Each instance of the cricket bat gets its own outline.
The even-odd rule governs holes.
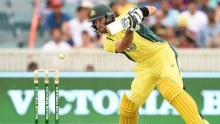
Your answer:
[[[113,35],[121,31],[128,29],[130,26],[130,21],[128,16],[126,16],[122,17],[122,18],[115,21],[111,23],[106,26],[107,30],[107,32],[111,34],[112,35]]]

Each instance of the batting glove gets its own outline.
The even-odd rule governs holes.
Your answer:
[[[135,31],[139,30],[140,29],[140,25],[138,24],[142,23],[143,18],[143,14],[140,9],[136,8],[131,8],[133,9],[128,10],[128,12],[130,23],[130,28],[129,26],[128,30]]]

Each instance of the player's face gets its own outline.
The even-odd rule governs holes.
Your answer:
[[[95,20],[94,21],[94,22],[96,26],[98,31],[102,34],[107,33],[106,28],[105,21],[106,23],[106,18],[104,17],[100,17],[102,18],[99,18]]]
[[[53,9],[54,13],[61,13],[62,7],[60,6],[54,6]]]
[[[188,8],[191,13],[195,13],[196,9],[197,11],[197,7],[196,3],[189,3]]]

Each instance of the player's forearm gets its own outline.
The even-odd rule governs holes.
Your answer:
[[[116,44],[116,52],[122,52],[127,48],[128,48],[131,43],[133,39],[133,32],[131,31],[126,31],[124,38],[123,37],[122,41],[118,41]]]
[[[146,6],[139,9],[142,11],[144,17],[151,16],[155,14],[157,10],[156,7],[152,6]]]

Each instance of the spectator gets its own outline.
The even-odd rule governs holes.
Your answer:
[[[161,11],[163,12],[164,16],[163,20],[162,21],[163,25],[167,27],[172,27],[176,26],[177,21],[179,14],[180,13],[176,10],[171,8],[169,0],[162,0],[161,3]]]
[[[219,0],[218,5],[216,8],[216,18],[215,16],[217,23],[220,23],[220,2]]]
[[[183,0],[183,3],[187,5],[190,4],[188,3],[195,0]]]
[[[87,14],[87,15],[89,19],[91,8],[92,8],[94,3],[90,0],[84,0],[82,1],[81,2],[81,7],[83,7]]]
[[[164,13],[161,11],[157,11],[156,15],[155,13],[155,18],[156,22],[151,28],[151,30],[157,34],[157,35],[161,36],[163,33],[161,32],[165,30],[165,27],[162,23],[163,18],[164,20]]]
[[[28,65],[27,71],[28,70],[30,72],[32,72],[38,69],[38,66],[36,62],[30,62]]]
[[[166,39],[166,27],[162,28],[161,28],[157,30],[156,34],[160,37],[164,39]]]
[[[81,47],[83,43],[82,40],[82,33],[83,31],[87,31],[90,37],[94,38],[96,34],[94,32],[91,28],[90,26],[92,25],[91,22],[88,22],[89,14],[90,14],[88,10],[88,6],[84,6],[82,5],[78,7],[77,10],[76,18],[73,19],[69,21],[70,30],[72,37],[72,38],[74,42],[74,46],[79,47]]]
[[[52,9],[51,4],[53,0],[46,0],[46,3],[45,0],[42,4],[41,2],[38,7],[39,7],[38,10],[39,17],[38,28],[39,35],[42,37],[44,36],[44,22],[46,15],[50,14],[52,11]],[[34,2],[35,4],[37,3],[35,2]]]
[[[196,48],[195,41],[189,36],[186,35],[182,37],[181,36],[179,48]]]
[[[191,0],[188,5],[188,9],[181,14],[181,16],[185,16],[187,18],[188,26],[189,30],[195,32],[193,33],[197,34],[201,28],[202,27],[208,24],[208,20],[207,15],[203,12],[199,10],[198,9],[197,3],[196,0]]]
[[[44,23],[44,27],[46,30],[50,30],[54,28],[61,28],[61,25],[65,22],[69,20],[70,20],[70,16],[67,14],[63,12],[62,11],[62,4],[63,4],[61,0],[54,0],[51,2],[52,12],[53,13],[48,14],[45,18]]]
[[[173,28],[166,28],[165,32],[166,36],[165,34],[165,39],[170,45],[170,46],[174,47],[178,47],[179,46],[179,42],[175,34],[175,32]]]
[[[56,28],[52,29],[50,33],[51,33],[51,36],[52,40],[43,45],[43,48],[42,49],[46,51],[67,51],[71,49],[70,45],[65,41],[62,39],[62,33],[60,29],[59,28]]]
[[[204,12],[207,13],[210,8],[209,9],[208,4],[209,0],[200,0],[200,5],[199,9]]]
[[[92,43],[91,37],[89,35],[87,31],[83,31],[81,37],[82,35],[82,44],[83,42],[82,47],[85,48],[95,48],[96,47],[94,43]]]
[[[192,48],[196,47],[195,38],[195,33],[194,33],[187,28],[188,22],[187,18],[184,16],[180,16],[178,19],[177,25],[175,33],[177,38],[179,39],[177,43],[176,44],[177,47],[180,48]]]
[[[88,72],[93,72],[94,70],[94,65],[90,64],[87,65],[85,70]]]
[[[207,12],[208,16],[208,21],[209,21],[207,25],[202,28],[198,34],[197,41],[197,45],[200,47],[205,47],[206,43],[205,42],[211,37],[215,34],[219,32],[220,32],[220,24],[218,23],[216,23],[215,18],[215,10],[211,9],[210,8]]]
[[[182,11],[186,10],[186,4],[182,1],[184,0],[172,0],[171,2],[172,8],[178,10],[180,12],[184,12]]]
[[[188,33],[186,32],[189,32],[188,27],[187,29],[188,22],[187,18],[184,16],[180,16],[179,15],[178,20],[176,28],[176,32],[175,30],[176,33],[175,33],[178,38],[179,38],[184,35]]]
[[[159,2],[156,0],[140,0],[138,4],[139,9],[140,8],[146,6],[155,6],[159,11],[160,7],[160,2]],[[152,16],[150,16],[146,18],[144,18],[143,23],[148,26],[151,27],[156,23],[156,20],[154,15]]]
[[[53,0],[46,0],[46,4],[47,8],[51,8],[51,4]]]
[[[93,42],[95,42],[97,48],[103,48],[104,36],[105,35],[98,35],[94,38],[96,39],[93,39]]]
[[[158,0],[140,0],[138,4],[138,7],[151,6],[153,6],[157,8],[158,9],[160,9],[160,2],[159,4]]]
[[[113,12],[115,17],[118,17],[119,16],[118,11],[119,5],[117,1],[114,1],[109,4],[109,5]]]
[[[40,3],[39,8],[39,17],[40,15],[39,19],[40,17],[40,22],[43,21],[45,16],[52,12],[52,6],[51,8],[52,2],[54,0],[46,0],[46,3]]]
[[[208,48],[220,48],[220,40],[219,42],[220,36],[220,32],[218,32],[218,33],[213,36],[214,37],[209,38],[207,42],[206,41],[206,46],[208,46]]]
[[[66,41],[72,48],[74,45],[74,41],[72,40],[72,36],[70,32],[70,27],[68,22],[66,22],[62,24],[61,29],[63,36],[63,40]]]
[[[118,13],[120,15],[127,11],[129,9],[133,7],[135,7],[135,5],[133,4],[128,3],[128,0],[119,0],[119,4]]]

